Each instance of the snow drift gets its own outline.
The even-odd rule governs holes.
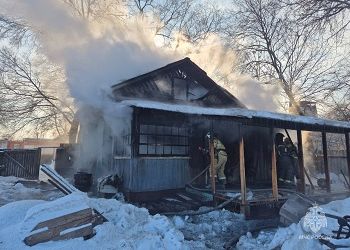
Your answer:
[[[189,249],[195,242],[185,241],[182,233],[176,229],[172,223],[167,217],[159,215],[151,216],[145,208],[138,208],[130,204],[125,204],[116,200],[96,199],[92,199],[81,193],[74,193],[51,202],[37,201],[21,201],[7,204],[7,205],[0,207],[0,249],[34,249],[24,244],[23,239],[28,235],[35,225],[42,221],[78,210],[84,207],[88,207],[95,208],[105,216],[109,221],[101,225],[95,227],[96,235],[92,238],[85,241],[81,238],[73,239],[62,241],[52,241],[36,245],[35,249],[126,249]]]

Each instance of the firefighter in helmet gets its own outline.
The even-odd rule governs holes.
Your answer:
[[[298,159],[297,150],[296,146],[293,143],[290,138],[285,138],[284,141],[285,146],[288,153],[289,159],[289,164],[287,169],[286,170],[285,178],[286,182],[290,184],[295,185],[294,180],[294,178],[299,179]]]
[[[277,151],[277,169],[278,181],[279,185],[291,186],[295,186],[294,177],[299,178],[297,163],[297,155],[295,147],[289,138],[285,138],[283,141],[284,134],[278,133],[275,138],[276,147]]]
[[[214,154],[215,160],[216,165],[215,163],[216,168],[215,171],[218,178],[219,184],[225,187],[226,183],[226,177],[224,172],[226,163],[227,161],[227,156],[226,149],[223,143],[218,139],[216,135],[214,135],[212,139],[213,139]],[[211,139],[211,136],[210,131],[207,135],[208,139]]]

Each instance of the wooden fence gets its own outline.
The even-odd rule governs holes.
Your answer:
[[[37,149],[26,149],[4,150],[0,150],[0,176],[14,176],[22,178],[31,179],[38,179],[39,173],[41,154],[41,148]]]

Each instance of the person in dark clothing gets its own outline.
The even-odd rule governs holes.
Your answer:
[[[295,186],[294,176],[299,180],[297,153],[296,148],[288,137],[283,140],[284,134],[278,133],[275,138],[275,142],[277,154],[277,158],[276,160],[278,180],[279,185],[290,186]]]
[[[286,171],[285,180],[286,180],[290,183],[295,184],[294,182],[294,178],[299,179],[298,157],[297,153],[297,149],[295,145],[293,145],[292,141],[288,138],[287,137],[284,141],[285,147],[286,147],[289,158],[289,166],[287,170]]]

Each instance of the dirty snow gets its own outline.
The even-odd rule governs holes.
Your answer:
[[[59,198],[56,193],[49,195],[32,182],[27,183],[23,180],[13,177],[0,177],[0,200],[8,202],[0,208],[0,249],[72,249],[76,250],[83,249],[202,249],[223,249],[225,243],[229,241],[233,236],[244,235],[240,237],[236,249],[325,249],[317,240],[300,239],[300,236],[311,234],[302,227],[303,218],[298,224],[293,224],[286,228],[264,230],[254,234],[248,232],[262,221],[246,221],[243,216],[224,209],[196,216],[179,216],[167,217],[159,215],[151,216],[147,209],[138,207],[113,199],[99,199],[89,198],[86,194],[76,193]],[[101,212],[109,221],[101,225],[95,227],[96,235],[85,242],[82,238],[60,241],[41,243],[33,247],[28,247],[23,243],[23,239],[30,234],[35,225],[42,221],[82,209],[88,207],[94,208]],[[328,213],[343,216],[350,213],[350,198],[340,201],[335,201],[321,207]],[[327,219],[328,225],[319,232],[331,235],[331,230],[337,229],[337,221],[332,219]],[[338,241],[335,244],[350,245],[350,240]],[[202,206],[199,211],[209,209]],[[43,201],[42,199],[49,200],[56,199],[52,201]]]
[[[264,231],[260,232],[258,236],[254,237],[249,233],[241,237],[237,245],[237,249],[257,249],[261,250],[266,249],[275,249],[281,248],[282,250],[297,249],[311,249],[315,250],[320,249],[327,249],[327,247],[321,245],[317,239],[317,236],[324,234],[329,236],[333,236],[332,230],[338,230],[338,224],[335,219],[327,218],[327,226],[321,229],[317,234],[313,234],[310,229],[303,227],[304,218],[302,218],[298,224],[293,224],[285,228],[279,228],[278,230],[269,232]],[[334,201],[324,205],[320,206],[323,210],[323,212],[335,215],[342,217],[350,214],[350,198],[343,200]],[[333,239],[332,242],[337,245],[342,245],[349,246],[345,249],[350,249],[350,239],[338,240]]]
[[[98,199],[92,199],[81,193],[74,193],[51,202],[43,201],[17,201],[0,207],[0,220],[2,227],[0,227],[0,249],[34,249],[23,244],[23,239],[29,234],[36,224],[49,218],[72,212],[85,207],[91,207],[96,209],[104,215],[109,221],[101,225],[95,227],[96,235],[92,238],[85,241],[81,238],[62,241],[50,242],[42,243],[35,245],[35,249],[72,249],[76,250],[81,249],[148,249],[199,249],[204,247],[204,243],[192,241],[186,241],[183,235],[167,217],[159,215],[151,216],[146,209],[123,203],[116,200]]]

